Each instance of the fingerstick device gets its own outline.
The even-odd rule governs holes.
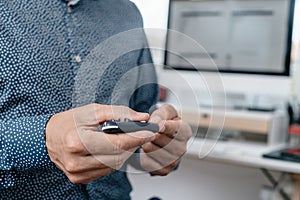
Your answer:
[[[146,122],[135,121],[131,121],[127,120],[123,122],[114,120],[110,120],[112,121],[108,121],[104,122],[102,126],[100,127],[100,131],[110,134],[122,133],[126,133],[140,131],[147,130],[145,131],[150,131],[154,133],[158,132],[159,131],[159,127],[158,124]]]

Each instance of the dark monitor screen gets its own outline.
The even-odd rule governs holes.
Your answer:
[[[217,71],[223,72],[277,75],[289,75],[290,67],[293,19],[295,0],[170,0],[169,12],[168,28],[189,37],[205,49],[205,53],[198,51],[195,47],[174,34],[168,32],[167,36],[165,56],[165,68],[179,69],[184,70]],[[176,54],[171,52],[175,50]],[[192,61],[193,67],[189,61]]]

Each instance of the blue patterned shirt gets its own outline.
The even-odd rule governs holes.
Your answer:
[[[85,59],[96,46],[115,34],[128,30],[142,27],[142,19],[135,5],[127,0],[82,0],[68,8],[67,2],[60,0],[15,0],[11,1],[0,0],[0,160],[0,199],[129,199],[131,188],[125,172],[118,171],[94,181],[87,185],[71,183],[62,171],[56,168],[47,155],[44,136],[47,122],[52,115],[74,107],[73,100],[75,79],[78,72]],[[131,81],[130,87],[138,86],[143,82],[155,83],[156,79],[154,68],[144,35],[134,40],[141,47],[115,59],[103,73],[97,84],[97,89],[94,102],[105,104],[121,104],[128,105],[136,110],[146,112],[156,103],[158,90],[156,84],[147,84],[135,89],[131,95],[117,95],[117,100],[113,100],[112,94],[118,80],[132,68],[150,63],[145,71],[140,68],[136,70],[136,78]],[[88,103],[85,100],[82,104]]]

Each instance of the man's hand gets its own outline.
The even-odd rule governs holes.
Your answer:
[[[46,128],[46,144],[48,153],[52,162],[65,173],[71,182],[76,183],[87,183],[100,177],[108,174],[120,168],[124,163],[135,151],[138,147],[154,139],[154,133],[146,131],[141,131],[133,133],[123,134],[106,134],[98,131],[99,125],[105,121],[115,119],[122,119],[127,118],[132,120],[145,121],[149,120],[149,114],[136,112],[126,107],[120,106],[112,106],[95,104],[90,105],[74,109],[59,113],[51,117]]]
[[[166,175],[169,173],[178,165],[180,157],[186,152],[186,148],[187,142],[191,136],[192,132],[190,126],[186,123],[182,121],[178,115],[176,110],[172,106],[168,105],[165,105],[154,111],[150,118],[149,122],[159,123],[160,127],[160,131],[156,136],[154,140],[143,145],[142,147],[140,156],[141,160],[141,166],[146,170],[156,175]]]

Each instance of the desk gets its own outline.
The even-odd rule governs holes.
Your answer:
[[[196,138],[192,138],[189,142],[186,156],[197,159],[203,159],[216,162],[222,162],[230,164],[238,165],[257,168],[262,169],[267,178],[271,181],[272,184],[276,184],[275,180],[270,175],[267,170],[296,174],[300,174],[300,164],[291,162],[270,159],[261,157],[263,154],[284,147],[281,145],[271,147],[264,144],[245,142],[218,141],[207,140]],[[293,199],[299,200],[300,196],[294,195]],[[300,187],[300,185],[297,181],[296,187]]]
[[[291,173],[300,174],[300,164],[292,162],[283,161],[264,158],[261,156],[265,153],[267,153],[277,149],[283,148],[283,146],[281,145],[271,147],[266,145],[262,144],[243,142],[219,141],[216,142],[208,140],[194,138],[190,140],[188,145],[187,156],[194,157],[194,158],[203,159],[220,162],[223,162],[251,167],[260,168],[264,168],[276,171]],[[204,153],[210,152],[205,158],[202,158]],[[213,145],[214,149],[210,149]]]

